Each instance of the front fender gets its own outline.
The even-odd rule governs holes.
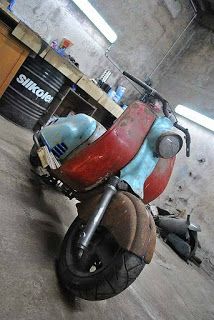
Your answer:
[[[151,174],[146,180],[144,186],[144,195],[143,202],[146,204],[152,201],[158,197],[165,189],[168,183],[171,176],[175,161],[176,157],[171,158],[167,159],[160,158],[154,170]]]
[[[146,263],[150,263],[154,252],[156,240],[156,230],[154,222],[150,212],[147,211],[142,201],[138,198],[130,193],[121,191],[116,194],[108,207],[101,224],[107,228],[115,238],[121,247],[143,258]],[[91,214],[92,214],[99,202],[101,194],[99,194],[86,199],[83,201],[77,204],[78,215],[83,221],[87,222]]]

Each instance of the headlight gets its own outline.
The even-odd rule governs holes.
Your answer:
[[[170,158],[174,157],[180,150],[182,148],[183,142],[182,138],[177,134],[172,132],[168,132],[163,134],[158,138],[156,146],[156,152],[159,157],[167,159]]]

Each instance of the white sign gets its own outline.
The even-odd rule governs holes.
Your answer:
[[[20,74],[16,79],[16,81],[34,94],[39,98],[40,98],[46,102],[49,103],[53,100],[53,97],[48,93],[50,92],[46,92],[42,89],[33,81],[29,78],[23,74]]]

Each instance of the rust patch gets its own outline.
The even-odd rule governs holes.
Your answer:
[[[156,230],[152,215],[146,210],[142,201],[135,196],[127,192],[118,192],[111,202],[101,224],[105,226],[112,234],[120,245],[122,247],[138,255],[143,257],[146,263],[150,263],[154,252],[156,240]],[[99,202],[102,193],[98,193],[90,197],[85,198],[81,203],[77,204],[78,216],[86,222],[95,209]]]

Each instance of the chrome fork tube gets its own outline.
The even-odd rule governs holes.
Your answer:
[[[88,246],[94,234],[102,219],[111,200],[116,193],[117,191],[117,186],[119,181],[119,177],[113,177],[109,179],[108,183],[105,187],[105,189],[100,201],[97,207],[94,212],[90,217],[85,227],[81,233],[80,236],[78,243],[78,246],[80,250],[79,255],[81,256],[83,252]]]

